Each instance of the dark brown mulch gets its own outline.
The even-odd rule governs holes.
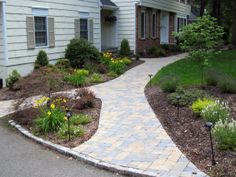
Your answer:
[[[29,75],[20,80],[21,81],[16,84],[14,91],[7,88],[0,89],[0,101],[5,100],[24,98],[44,94],[42,95],[48,94],[49,90],[49,79],[51,82],[52,87],[51,85],[52,90],[50,91],[54,92],[63,91],[76,88],[66,83],[63,79],[64,77],[62,73],[55,68],[44,67],[39,69],[35,70]],[[131,65],[128,66],[127,69],[128,70],[141,64],[145,62],[144,61],[138,60],[134,60]],[[109,77],[105,74],[102,74],[103,82],[106,82],[115,78]],[[89,84],[85,86],[89,86],[94,85],[96,84]]]
[[[158,87],[149,88],[148,85],[145,89],[145,93],[149,103],[160,121],[167,132],[172,139],[180,149],[197,167],[213,177],[235,177],[236,171],[236,152],[228,151],[221,151],[215,147],[216,151],[216,157],[217,165],[211,167],[211,151],[210,147],[209,134],[206,129],[204,121],[200,118],[195,116],[189,108],[185,107],[180,108],[180,119],[177,118],[177,108],[169,104],[167,100],[167,94],[162,92]],[[235,119],[236,116],[236,94],[222,94],[217,88],[213,87],[208,87],[206,90],[214,96],[228,101],[232,109],[232,114]]]
[[[102,103],[100,99],[96,98],[95,100],[94,98],[94,108],[85,109],[81,110],[72,110],[73,114],[83,114],[90,115],[92,118],[92,122],[86,125],[81,125],[85,132],[84,136],[79,138],[75,138],[71,140],[70,144],[69,145],[68,140],[62,140],[57,138],[55,133],[47,134],[47,136],[38,134],[36,135],[44,139],[63,146],[72,148],[77,146],[88,140],[94,135],[97,130],[99,123],[100,114]],[[29,108],[21,111],[16,112],[7,116],[9,120],[14,120],[32,133],[34,133],[35,128],[35,124],[34,122],[39,115],[39,111],[38,110],[33,108]]]

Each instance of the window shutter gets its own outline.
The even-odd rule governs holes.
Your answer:
[[[35,47],[35,37],[34,22],[34,17],[26,17],[26,21],[27,37],[27,43],[28,49],[34,49]]]
[[[146,13],[146,25],[145,23],[146,27],[146,39],[149,39],[150,37],[150,21],[149,14],[150,14],[147,10]]]
[[[75,19],[74,23],[75,27],[75,38],[80,38],[80,19]]]
[[[89,22],[89,42],[93,43],[94,33],[93,35],[94,29],[93,19],[90,19]]]
[[[48,18],[48,26],[49,40],[49,47],[55,47],[55,31],[54,22],[54,18]]]
[[[151,13],[150,16],[150,36],[153,40],[155,37],[154,35],[153,37],[153,31],[154,33],[153,28],[153,13]]]
[[[141,13],[142,12],[138,13],[138,38],[141,39],[142,39],[141,30]]]

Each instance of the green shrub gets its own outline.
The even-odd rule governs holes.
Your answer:
[[[227,104],[218,100],[211,104],[210,104],[204,108],[201,112],[201,116],[206,122],[210,122],[214,123],[214,124],[220,120],[222,120],[224,122],[228,120],[229,120],[230,116],[230,110]]]
[[[217,70],[213,69],[208,69],[206,72],[205,77],[207,85],[216,86],[219,80],[219,76],[223,74],[223,73]]]
[[[140,59],[140,54],[136,54],[135,56],[135,60],[139,61]]]
[[[125,57],[129,57],[131,54],[130,46],[129,45],[129,41],[127,39],[123,39],[121,43],[120,50],[119,52],[120,56]]]
[[[82,128],[78,126],[71,125],[70,128],[70,136],[71,138],[82,137],[84,135],[84,131],[83,128]],[[60,139],[67,139],[68,137],[68,132],[69,134],[68,127],[67,123],[64,123],[60,128],[58,132],[57,133],[57,137]]]
[[[101,62],[103,64],[106,66],[109,66],[111,62],[112,58],[112,53],[107,52],[103,52],[105,53],[102,53]]]
[[[157,46],[152,46],[149,50],[148,52],[149,54],[154,56],[155,57],[162,57],[166,56],[166,50],[162,48],[158,48]]]
[[[50,132],[54,132],[58,130],[62,124],[63,124],[64,120],[65,113],[58,108],[50,109],[45,106],[44,106],[39,109],[41,110],[40,113],[41,114],[36,120],[36,126],[39,132],[40,132],[44,134]]]
[[[212,104],[215,102],[210,99],[203,98],[205,99],[199,99],[192,104],[191,108],[195,114],[196,114],[200,115],[201,111],[207,106],[210,104]]]
[[[72,39],[70,42],[67,46],[65,53],[65,57],[69,59],[72,67],[77,68],[82,68],[84,65],[85,61],[99,61],[100,59],[100,55],[98,50],[92,44],[87,41],[83,39],[79,39],[75,38],[77,39]]]
[[[167,98],[170,104],[177,106],[178,102],[176,98],[177,96],[181,96],[181,99],[179,101],[179,105],[182,106],[189,106],[193,104],[197,99],[202,98],[209,98],[209,96],[205,91],[197,89],[183,89],[182,87],[178,87],[175,92],[168,95]]]
[[[78,124],[84,125],[89,124],[92,120],[91,116],[80,114],[78,115],[72,116],[71,119],[71,123],[74,125],[80,125]]]
[[[101,63],[101,64],[98,65],[97,69],[99,73],[103,74],[107,73],[107,69],[106,65],[105,65]]]
[[[108,77],[112,77],[113,78],[118,77],[118,73],[117,75],[114,71],[111,71],[108,73],[107,74]]]
[[[220,120],[220,121],[217,122],[213,130],[213,135],[216,141],[219,148],[223,150],[232,150],[236,151],[236,121],[228,122],[224,122]]]
[[[178,83],[179,79],[175,76],[171,75],[167,75],[163,77],[160,80],[159,84],[161,89],[165,92],[166,92],[170,93],[175,91],[178,85]]]
[[[42,66],[47,66],[49,63],[47,53],[45,51],[41,50],[41,52],[40,50],[37,56],[37,58],[35,62],[35,68],[44,67]]]
[[[114,72],[118,75],[119,75],[125,72],[126,67],[125,63],[121,60],[117,59],[112,59],[112,60],[109,65],[109,70]]]
[[[60,59],[56,62],[55,66],[59,67],[57,68],[65,69],[70,67],[70,61],[67,59]]]
[[[84,69],[80,69],[82,70],[76,70],[75,73],[74,73],[70,75],[66,76],[65,80],[67,81],[74,86],[84,86],[86,83],[86,76],[90,75],[89,74],[89,71]]]
[[[167,51],[171,49],[169,48],[171,48],[169,44],[162,44],[159,46],[163,49]]]
[[[223,93],[236,93],[236,78],[234,78],[230,76],[224,76],[226,77],[221,77],[218,82],[218,87],[220,88]]]
[[[133,63],[132,62],[129,58],[125,57],[120,59],[125,65],[129,65]]]
[[[11,74],[7,77],[5,81],[6,81],[6,87],[9,87],[7,88],[12,89],[14,85],[21,77],[21,75],[16,71],[18,70],[13,70]]]
[[[101,83],[103,81],[101,75],[97,73],[95,73],[91,75],[91,79],[90,77],[92,83]]]
[[[94,73],[98,72],[98,66],[97,68],[98,64],[97,62],[87,61],[86,61],[84,65],[84,69],[88,70],[90,73]]]

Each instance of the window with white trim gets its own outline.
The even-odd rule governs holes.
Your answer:
[[[88,23],[88,19],[84,18],[82,19],[80,19],[80,38],[88,40],[88,33],[89,35],[88,30],[89,32]]]
[[[145,39],[145,35],[146,31],[145,28],[146,30],[146,15],[145,11],[142,11],[141,14],[141,38],[144,39]]]
[[[187,25],[187,19],[185,18],[177,18],[177,32],[180,32],[181,31],[183,27]]]
[[[36,47],[38,47],[47,46],[48,44],[48,39],[47,35],[48,37],[47,22],[47,17],[34,16],[35,33],[35,43]]]
[[[155,38],[156,38],[157,34],[157,22],[156,13],[153,13],[152,16],[152,29],[153,27],[152,32],[152,37]]]

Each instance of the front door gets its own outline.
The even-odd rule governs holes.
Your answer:
[[[168,44],[169,42],[169,13],[167,12],[161,12],[161,22],[160,37],[160,43],[163,44]]]

